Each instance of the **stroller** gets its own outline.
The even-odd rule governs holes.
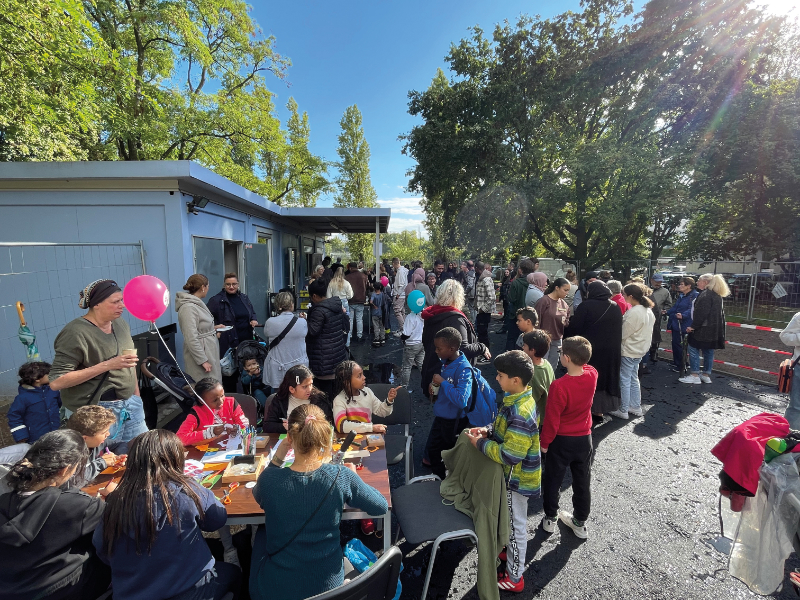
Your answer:
[[[192,387],[195,383],[193,379],[186,374],[185,378],[176,365],[160,361],[156,357],[148,356],[141,365],[141,371],[146,379],[174,398],[184,412],[188,413],[195,403],[195,395]]]
[[[268,395],[268,388],[263,382],[263,375],[264,363],[267,357],[268,351],[266,342],[257,337],[257,339],[244,341],[239,344],[236,349],[236,357],[238,362],[240,374],[240,379],[244,393],[248,394],[256,399],[259,419],[263,416],[263,411]],[[245,369],[245,363],[250,360],[256,360],[258,364],[258,370],[252,374]]]

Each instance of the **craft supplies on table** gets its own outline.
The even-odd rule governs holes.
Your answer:
[[[243,456],[235,457],[228,465],[222,475],[222,483],[256,481],[266,466],[268,461],[266,455],[245,455]]]

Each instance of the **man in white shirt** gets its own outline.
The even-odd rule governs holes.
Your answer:
[[[393,310],[398,322],[398,330],[394,335],[398,337],[402,334],[402,330],[405,318],[405,297],[406,299],[405,289],[408,283],[408,271],[405,267],[401,265],[399,258],[396,257],[392,259],[392,266],[395,273],[395,279],[392,287],[393,305]]]

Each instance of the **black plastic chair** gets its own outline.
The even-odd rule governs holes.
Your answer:
[[[258,422],[257,402],[255,398],[246,394],[232,393],[228,395],[234,398],[241,407],[251,426],[255,427]]]
[[[312,597],[307,600],[391,600],[395,595],[401,567],[402,553],[396,546],[392,546],[366,571],[342,586],[322,593]]]
[[[398,527],[395,545],[399,541],[401,530],[407,542],[415,547],[427,542],[432,542],[431,555],[421,596],[422,600],[426,598],[435,559],[439,546],[444,541],[467,538],[472,539],[477,547],[478,541],[472,519],[459,511],[454,506],[443,504],[440,492],[441,480],[435,475],[427,475],[411,479],[408,484],[392,491],[392,510],[398,521]]]
[[[413,454],[412,450],[413,440],[409,430],[411,419],[411,398],[407,389],[399,389],[394,402],[392,414],[387,417],[380,417],[373,415],[373,423],[388,425],[404,425],[404,435],[390,434],[385,434],[385,447],[388,466],[396,464],[405,458],[405,480],[407,484],[413,477]],[[386,399],[389,389],[393,387],[389,384],[370,384],[370,388],[380,400]]]

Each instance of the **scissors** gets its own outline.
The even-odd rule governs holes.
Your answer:
[[[239,487],[239,482],[232,482],[228,487],[228,489],[224,491],[223,496],[220,500],[222,504],[226,505],[230,504],[232,500],[230,496],[233,491]]]

